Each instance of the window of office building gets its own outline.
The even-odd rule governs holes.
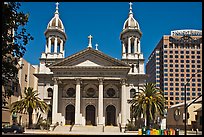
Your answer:
[[[180,54],[184,54],[184,51],[180,51]]]
[[[176,86],[179,86],[179,83],[175,83]],[[177,90],[177,89],[176,88],[176,90]],[[179,90],[179,89],[178,88],[178,90]]]
[[[192,63],[195,63],[195,60],[191,60]]]
[[[178,54],[178,51],[175,51],[175,54]]]
[[[197,54],[200,54],[200,51],[197,51]]]
[[[184,74],[180,74],[181,77],[184,77]]]
[[[181,54],[180,58],[184,58],[183,54],[182,56]]]
[[[180,60],[181,63],[184,63],[184,60]]]
[[[170,97],[170,100],[173,100],[173,97]]]
[[[188,64],[187,63],[186,68],[189,68],[191,66]]]
[[[186,69],[186,72],[190,72],[190,69]]]
[[[187,97],[187,100],[190,100],[190,97]]]
[[[200,59],[200,56],[197,56],[197,59]]]
[[[174,75],[177,77],[180,75],[177,73]]]
[[[173,91],[174,90],[171,86],[170,90]]]
[[[186,63],[190,63],[190,60],[186,60]]]
[[[191,56],[192,59],[196,58],[194,57],[196,56]]]
[[[170,95],[173,95],[173,92],[170,92]],[[170,87],[170,89],[171,89],[171,88]]]
[[[173,75],[173,73],[170,73],[171,78]]]
[[[179,93],[180,92],[175,92],[175,96],[176,94],[178,97]]]
[[[178,63],[178,60],[175,60],[175,63]]]
[[[186,77],[190,77],[190,74],[186,74]]]
[[[176,91],[179,91],[179,88],[175,88]]]
[[[201,66],[199,65],[197,65],[197,68],[201,68]]]
[[[196,96],[196,95],[193,91],[192,96]]]
[[[179,100],[179,97],[174,98],[177,100]]]
[[[168,92],[164,92],[164,95],[168,95]]]
[[[195,51],[191,51],[191,54],[195,54]]]
[[[181,72],[184,72],[184,69],[180,69]]]
[[[200,63],[200,60],[197,60],[197,63]]]
[[[189,54],[189,51],[186,51],[186,54]]]

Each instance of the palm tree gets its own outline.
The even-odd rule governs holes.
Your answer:
[[[135,117],[141,117],[142,113],[146,119],[146,125],[148,130],[150,125],[150,120],[155,120],[156,117],[160,115],[161,116],[165,115],[164,114],[165,107],[166,101],[163,94],[162,90],[159,90],[161,89],[155,87],[155,84],[151,83],[146,83],[142,89],[139,89],[143,92],[141,92],[131,100],[127,103],[130,103],[132,108],[132,115]]]
[[[25,88],[24,93],[25,93],[25,97],[22,99],[11,104],[11,108],[10,106],[11,112],[22,113],[28,112],[29,116],[29,124],[28,128],[31,128],[33,122],[32,121],[32,116],[33,110],[40,110],[44,113],[48,111],[49,109],[49,108],[46,102],[42,101],[38,96],[39,95],[37,90],[35,91],[33,91],[33,88],[29,87],[27,88]]]

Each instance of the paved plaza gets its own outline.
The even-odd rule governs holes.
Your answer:
[[[76,132],[70,131],[72,132],[67,131],[59,132],[52,131],[42,130],[26,129],[24,134],[39,134],[54,135],[138,135],[138,134],[137,130],[136,132],[130,132],[132,133],[126,132],[127,133],[121,132],[95,132],[92,131],[88,132]],[[187,135],[198,135],[202,135],[202,131],[198,131],[197,134],[196,133],[196,131],[187,131]],[[184,131],[182,130],[180,130],[179,135],[184,135]]]

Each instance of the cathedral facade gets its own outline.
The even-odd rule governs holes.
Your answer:
[[[140,40],[142,35],[138,22],[134,19],[132,9],[132,4],[130,3],[128,18],[124,23],[120,37],[122,49],[122,55],[121,60],[116,59],[109,56],[97,49],[92,49],[92,35],[88,37],[89,42],[87,48],[65,58],[65,43],[67,40],[67,35],[62,21],[59,17],[58,6],[58,2],[56,5],[56,11],[54,16],[48,24],[45,34],[46,39],[45,52],[43,52],[40,58],[40,63],[39,72],[35,75],[38,79],[38,85],[39,97],[45,101],[50,105],[51,109],[46,116],[48,118],[52,121],[52,124],[59,123],[63,125],[70,125],[72,124],[85,126],[86,125],[91,125],[96,126],[101,125],[105,126],[110,125],[116,126],[120,124],[123,128],[130,118],[130,105],[126,102],[132,98],[134,93],[139,91],[139,89],[146,82],[147,76],[144,71],[144,58],[141,52]]]

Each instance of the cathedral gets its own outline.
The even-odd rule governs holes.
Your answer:
[[[146,81],[147,77],[144,71],[144,58],[141,52],[141,46],[140,42],[142,34],[138,23],[134,18],[132,10],[132,3],[130,3],[128,16],[124,23],[121,33],[119,34],[122,48],[121,55],[121,60],[119,60],[109,56],[97,49],[92,48],[92,35],[88,36],[88,43],[85,49],[78,52],[72,55],[65,57],[65,43],[69,42],[63,23],[59,16],[58,3],[56,5],[56,10],[53,17],[48,24],[44,34],[46,38],[45,51],[41,53],[40,61],[39,72],[34,75],[38,78],[38,87],[39,97],[45,101],[51,108],[45,117],[50,119],[53,125],[60,122],[63,125],[79,125],[84,126],[88,125],[99,126],[105,126],[109,125],[116,126],[120,124],[123,128],[128,122],[128,118],[130,121],[130,106],[127,102],[132,98],[134,93],[137,93],[139,88],[143,86]]]

